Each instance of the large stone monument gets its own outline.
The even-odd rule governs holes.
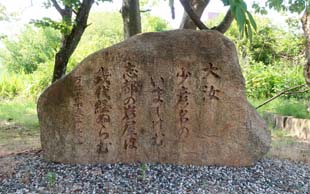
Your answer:
[[[75,70],[46,89],[39,99],[38,104],[38,110],[41,132],[41,140],[44,157],[48,160],[67,163],[109,163],[138,161],[183,164],[245,166],[252,165],[268,151],[270,144],[270,134],[264,122],[252,106],[248,103],[245,93],[245,83],[241,72],[235,47],[231,41],[218,32],[211,31],[176,30],[167,32],[153,33],[148,33],[137,35],[123,42],[92,54],[80,63]]]

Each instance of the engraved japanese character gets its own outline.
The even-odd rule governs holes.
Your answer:
[[[189,104],[187,103],[188,101],[188,96],[190,93],[189,91],[188,93],[188,88],[184,86],[182,86],[178,95],[179,99],[178,97],[178,103]]]
[[[125,67],[126,75],[125,73],[123,77],[126,78],[125,76],[126,76],[132,79],[135,78],[139,77],[138,76],[138,70],[137,70],[135,65],[134,65],[129,62],[125,65]]]
[[[214,77],[218,78],[221,78],[215,71],[219,70],[217,66],[216,68],[212,63],[209,63],[204,69],[203,67],[203,71],[207,73],[206,74],[203,78],[203,79],[207,79],[207,78],[211,73]]]
[[[181,73],[177,73],[177,77],[180,78],[180,82],[177,84],[182,85],[187,79],[187,78],[191,76],[191,73],[185,70],[186,69],[182,67],[181,69]]]
[[[180,129],[180,131],[179,136],[181,137],[184,136],[182,137],[187,137],[189,133],[189,128],[188,128],[184,126],[183,125]]]
[[[125,120],[134,119],[136,116],[136,106],[134,105],[129,105],[126,107],[124,107],[124,110],[125,114],[123,118],[123,120]]]

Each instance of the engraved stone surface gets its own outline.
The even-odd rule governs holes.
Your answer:
[[[245,85],[234,44],[220,33],[213,31],[176,30],[167,32],[153,33],[148,33],[137,35],[123,42],[92,54],[80,63],[75,70],[46,89],[40,97],[38,103],[38,110],[41,132],[41,140],[44,157],[52,161],[68,163],[91,163],[142,162],[152,162],[203,165],[216,165],[245,166],[252,165],[264,155],[269,149],[271,140],[270,133],[265,124],[253,107],[248,103],[245,93]]]

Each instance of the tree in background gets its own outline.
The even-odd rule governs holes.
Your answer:
[[[95,0],[48,0],[46,4],[47,8],[52,6],[58,11],[62,18],[62,22],[56,22],[50,19],[51,18],[46,18],[40,21],[36,21],[36,25],[46,26],[50,26],[60,30],[62,34],[62,43],[59,51],[56,53],[55,58],[54,73],[53,71],[52,83],[61,78],[65,75],[69,59],[73,53],[77,46],[87,26],[87,22],[90,10]],[[98,0],[95,2],[106,1],[104,0]]]
[[[123,2],[121,10],[123,20],[124,38],[126,39],[136,34],[141,33],[141,24],[140,7],[139,0],[123,0]]]

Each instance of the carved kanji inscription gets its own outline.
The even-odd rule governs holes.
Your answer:
[[[111,97],[109,93],[110,92],[110,88],[111,82],[110,80],[111,74],[108,69],[104,67],[100,67],[100,69],[95,73],[94,82],[93,80],[95,87],[95,96],[96,100],[94,110],[94,112],[96,116],[96,122],[99,126],[98,134],[99,138],[99,142],[97,145],[97,150],[96,150],[98,154],[107,153],[109,152],[109,145],[111,145],[111,142],[109,142],[109,137],[110,135],[108,131],[108,125],[110,124],[111,120],[110,112],[112,107],[110,101]]]
[[[163,130],[163,120],[164,122],[161,111],[162,113],[163,106],[162,108],[164,101],[163,96],[165,92],[164,87],[164,78],[162,77],[159,79],[157,84],[154,79],[152,77],[150,78],[152,87],[152,92],[153,100],[152,98],[153,109],[153,113],[155,116],[153,120],[152,121],[152,127],[155,134],[153,138],[153,144],[160,145],[164,144],[163,143],[163,139],[164,135]]]

